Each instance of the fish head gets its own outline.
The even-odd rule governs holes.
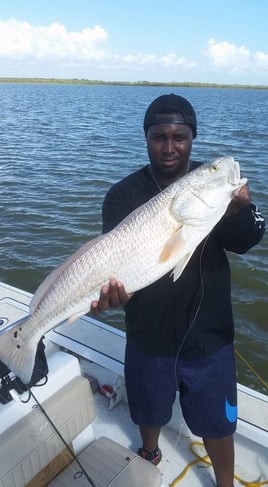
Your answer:
[[[232,157],[223,157],[215,160],[212,163],[204,165],[204,172],[203,179],[200,175],[200,182],[199,184],[200,192],[206,197],[207,201],[211,200],[211,205],[215,195],[215,202],[216,204],[222,194],[223,199],[226,194],[228,198],[232,199],[234,193],[248,182],[246,178],[241,178],[240,167],[239,163]]]
[[[204,164],[188,174],[184,178],[184,184],[182,190],[183,195],[178,191],[173,201],[173,212],[178,220],[182,223],[187,220],[188,223],[193,220],[207,218],[214,214],[216,219],[218,215],[222,216],[226,210],[230,202],[239,189],[247,183],[247,178],[241,178],[239,163],[232,157],[223,157],[215,160],[211,163]]]
[[[241,178],[240,167],[239,163],[232,157],[225,157],[214,160],[211,164],[209,168],[210,172],[215,173],[215,178],[208,179],[209,184],[212,183],[212,187],[216,182],[216,186],[220,181],[224,186],[227,192],[231,191],[231,194],[236,190],[244,186],[247,182],[247,178]]]

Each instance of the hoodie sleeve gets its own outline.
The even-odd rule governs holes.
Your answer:
[[[221,246],[225,248],[225,250],[241,254],[246,253],[251,248],[260,242],[265,232],[265,220],[257,206],[252,203],[240,209],[237,213],[231,214],[223,218],[216,226],[213,232]]]

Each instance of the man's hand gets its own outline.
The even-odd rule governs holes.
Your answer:
[[[122,307],[128,302],[132,295],[127,293],[126,292],[123,284],[115,279],[111,279],[108,285],[102,286],[99,298],[99,300],[96,300],[91,303],[91,311],[90,309],[92,315],[96,316],[100,313],[109,309],[110,308],[115,308]]]
[[[248,183],[247,183],[238,190],[235,191],[234,194],[233,198],[228,207],[224,216],[228,216],[232,214],[237,213],[241,208],[249,205],[250,201],[250,194],[249,187]]]

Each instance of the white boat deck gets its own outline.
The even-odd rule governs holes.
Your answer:
[[[190,434],[181,417],[178,431],[171,426],[163,427],[160,438],[160,446],[163,454],[163,458],[158,467],[162,475],[163,483],[166,487],[170,486],[207,487],[216,486],[212,468],[204,462],[198,460],[197,456],[204,457],[206,453],[202,445],[200,447],[200,438],[197,438]],[[94,395],[97,408],[97,416],[93,424],[94,434],[98,437],[104,435],[116,440],[120,443],[133,451],[137,451],[140,446],[140,439],[138,429],[130,420],[129,413],[126,403],[123,401],[118,404],[112,410],[108,410],[109,400],[99,393]],[[268,473],[267,450],[261,446],[254,442],[248,442],[247,438],[237,434],[235,435],[236,453],[235,475],[236,474],[235,486],[241,486],[240,479],[246,482],[260,482],[268,479]],[[179,405],[175,404],[175,409]]]
[[[97,417],[93,424],[94,432],[98,438],[103,435],[107,436],[112,439],[116,438],[116,441],[133,451],[136,452],[140,446],[140,438],[137,426],[132,423],[129,416],[129,412],[125,402],[119,402],[112,411],[108,409],[108,400],[98,392],[95,396],[97,408]],[[158,466],[163,478],[163,484],[168,487],[196,457],[191,451],[191,447],[193,438],[187,436],[187,431],[182,423],[180,433],[167,426],[162,429],[160,444],[163,456],[162,460]],[[201,462],[190,467],[184,478],[177,484],[182,486],[203,487],[215,486],[214,478],[212,468]],[[195,447],[195,451],[202,456],[205,455],[204,449],[199,447]],[[246,477],[249,478],[249,473]]]
[[[123,384],[125,335],[122,331],[116,330],[94,319],[83,318],[70,326],[65,324],[58,327],[56,331],[52,331],[47,334],[47,340],[54,342],[57,346],[69,351],[80,358],[80,365],[83,372],[97,379],[99,385],[107,384],[113,386],[119,377]],[[239,412],[238,431],[235,436],[236,458],[235,472],[237,477],[235,486],[241,485],[240,480],[247,482],[263,482],[268,479],[268,397],[238,384],[239,392]],[[174,405],[174,413],[171,421],[162,431],[160,439],[160,447],[164,456],[158,467],[162,475],[164,487],[179,485],[195,487],[207,487],[215,485],[212,468],[196,456],[203,457],[205,453],[199,438],[193,437],[186,426],[180,412],[178,396]],[[113,408],[109,410],[109,399],[97,391],[94,397],[96,405],[97,415],[93,423],[94,435],[98,438],[104,435],[114,440],[133,451],[137,451],[140,446],[140,438],[138,428],[131,422],[125,395]],[[14,321],[28,313],[28,305],[31,298],[30,294],[0,283],[0,318]],[[185,475],[176,480],[184,471]]]

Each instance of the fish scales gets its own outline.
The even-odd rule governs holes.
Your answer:
[[[135,210],[110,232],[94,239],[83,246],[47,277],[37,290],[30,305],[30,315],[0,336],[0,358],[26,385],[30,381],[34,363],[37,345],[42,336],[51,329],[66,320],[73,321],[88,312],[93,300],[98,299],[101,287],[109,282],[109,278],[115,278],[123,283],[127,292],[132,293],[150,284],[172,270],[174,280],[179,278],[199,243],[204,239],[223,215],[232,198],[233,192],[246,183],[246,179],[241,179],[239,165],[232,157],[225,157],[208,164],[204,164],[177,181],[142,206]]]

